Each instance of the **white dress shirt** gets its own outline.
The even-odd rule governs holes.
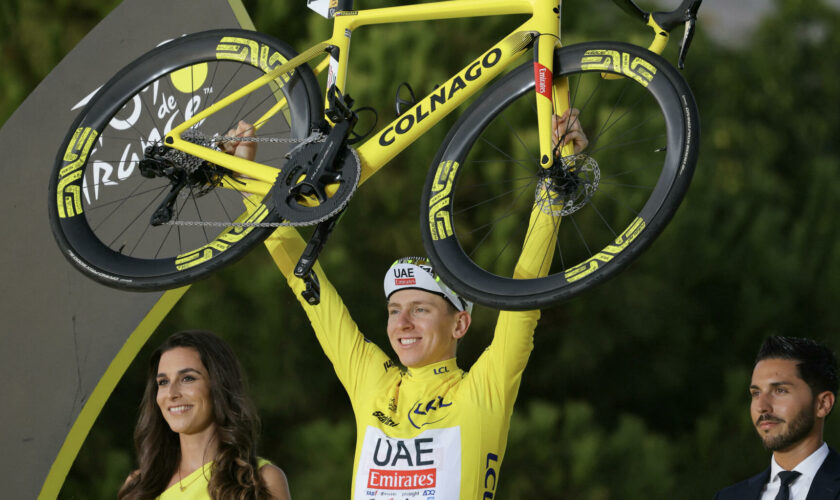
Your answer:
[[[829,453],[829,448],[825,442],[822,446],[797,465],[793,470],[802,473],[790,484],[790,500],[805,500],[807,496],[814,478],[820,467]],[[781,483],[778,473],[785,470],[776,462],[775,457],[771,458],[770,476],[770,480],[764,487],[760,500],[774,500],[779,490]]]

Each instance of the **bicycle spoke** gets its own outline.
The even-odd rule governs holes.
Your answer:
[[[169,186],[162,187],[159,186],[143,191],[131,194],[125,197],[116,199],[108,202],[105,202],[96,206],[91,206],[86,209],[88,213],[93,213],[116,203],[119,203],[132,197],[137,197],[141,196],[150,192],[157,191],[164,188]]]
[[[634,217],[638,217],[640,215],[637,207],[631,206],[623,199],[615,196],[606,191],[599,192],[600,196],[608,198],[621,208],[626,212],[632,213]]]
[[[474,208],[476,208],[512,194],[518,192],[512,203],[511,201],[508,206],[513,207],[516,201],[520,199],[523,193],[528,192],[529,184],[520,188],[510,190],[499,195],[495,196],[491,199],[487,199],[470,206],[458,209],[452,213],[455,214],[462,214],[467,212]],[[511,209],[504,215],[495,220],[476,227],[471,232],[476,232],[486,227],[491,226],[496,222],[505,218],[509,217],[513,210]]]
[[[601,148],[597,148],[587,151],[591,154],[596,154],[600,152],[618,148],[623,147],[650,142],[654,141],[653,140],[662,138],[664,136],[653,136],[649,138],[639,139],[631,141],[627,141],[622,143],[617,143],[608,145]]]
[[[215,105],[222,97],[227,95],[225,92],[227,89],[233,82],[245,66],[243,65],[236,65],[236,69],[234,73],[230,76],[219,91],[215,91],[213,95],[213,99],[208,103],[208,107]],[[218,61],[215,65],[217,70],[223,64]],[[214,78],[216,73],[214,72]]]
[[[526,160],[518,160],[511,156],[507,153],[503,151],[497,146],[493,143],[492,143],[482,136],[481,139],[482,141],[503,155],[508,159],[518,166],[524,166],[531,165],[532,163]]]
[[[96,226],[92,228],[95,233],[97,230],[115,214],[119,212],[117,211],[129,200],[137,197],[133,194],[144,184],[140,183],[134,190],[134,191],[127,196],[121,199],[118,205],[112,209],[110,213],[109,213],[102,219],[99,222]],[[166,189],[166,185],[162,188],[158,188],[146,192],[158,191],[162,191]],[[146,208],[148,208],[161,193],[158,193]],[[97,208],[103,208],[101,206]],[[92,210],[88,213],[92,213]]]
[[[524,193],[528,192],[527,187],[524,187],[519,190],[519,193],[514,200],[507,205],[507,209],[503,214],[487,223],[476,228],[469,233],[475,233],[486,228],[488,228],[484,235],[469,254],[471,256],[475,253],[497,225],[501,221],[513,215],[515,211],[516,201],[518,201]],[[510,241],[509,239],[508,241],[493,260],[489,262],[494,265],[499,257],[504,251]]]
[[[650,191],[652,191],[655,186],[645,185],[640,185],[624,183],[614,182],[604,182],[602,179],[601,184],[602,186],[607,185],[616,187],[620,187]]]
[[[564,257],[563,251],[563,247],[558,243],[555,244],[555,250],[557,253],[558,257],[560,261],[560,272],[564,272],[567,268]]]
[[[495,258],[491,262],[491,264],[496,264],[501,256],[507,248],[511,243],[512,239],[508,238],[502,248],[500,249]],[[496,220],[493,224],[494,228],[502,219],[512,215],[514,211],[512,207],[515,205],[515,201],[509,205],[509,210],[508,215],[496,219]],[[524,193],[529,192],[525,189],[522,189],[517,197],[517,201]]]
[[[214,190],[213,193],[219,202],[219,204],[222,208],[225,214],[226,220],[234,221],[232,220],[234,220],[229,213],[222,199],[217,190]]]
[[[622,101],[627,88],[626,84],[624,84],[618,99],[613,104],[606,118],[604,119],[600,129],[590,141],[590,142],[594,150],[600,139],[613,125],[609,123]]]
[[[453,214],[462,214],[470,211],[474,209],[493,202],[509,195],[514,192],[518,190],[527,189],[528,185],[521,188],[515,188],[484,199],[481,201],[454,211]],[[532,182],[530,185],[531,186],[535,185]]]
[[[589,203],[595,213],[597,214],[598,218],[602,221],[604,225],[610,232],[614,238],[618,238],[618,233],[607,220],[606,218],[598,207],[597,203],[593,200]]]
[[[192,202],[196,211],[198,220],[202,223],[204,220],[201,214],[201,211],[197,203],[196,197],[194,192],[192,186],[189,186],[190,193],[189,198]],[[205,242],[208,243],[211,241],[210,237],[207,235],[206,226],[202,225],[201,228],[204,234],[205,238]]]
[[[536,154],[532,151],[530,149],[524,142],[518,131],[511,125],[509,121],[503,116],[503,120],[505,125],[510,133],[517,141],[522,147],[531,157],[533,164],[540,164],[539,155],[538,153]]]
[[[109,247],[113,247],[114,243],[146,212],[146,209],[150,208],[154,204],[156,197],[126,225],[120,233],[115,236],[107,246]]]

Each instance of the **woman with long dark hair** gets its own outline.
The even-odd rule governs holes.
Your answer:
[[[184,331],[172,335],[154,352],[150,360],[148,377],[134,434],[139,468],[130,474],[118,495],[118,499],[237,499],[290,498],[287,482],[282,470],[255,455],[260,420],[246,391],[246,384],[238,361],[230,347],[214,334],[204,331]]]

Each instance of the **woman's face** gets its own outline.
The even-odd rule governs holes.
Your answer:
[[[156,378],[157,390],[156,403],[172,431],[183,434],[196,434],[204,432],[215,432],[209,375],[196,349],[185,347],[176,347],[161,354]]]

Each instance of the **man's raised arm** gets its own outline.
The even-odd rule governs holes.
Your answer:
[[[266,239],[265,243],[275,263],[286,279],[292,291],[302,306],[325,353],[332,363],[341,382],[353,401],[358,392],[369,383],[371,377],[376,378],[382,374],[382,365],[389,360],[386,354],[374,344],[365,339],[334,287],[327,279],[322,268],[318,262],[312,267],[320,288],[320,304],[311,306],[300,294],[305,288],[305,282],[294,275],[294,268],[307,243],[293,227],[280,227]]]

